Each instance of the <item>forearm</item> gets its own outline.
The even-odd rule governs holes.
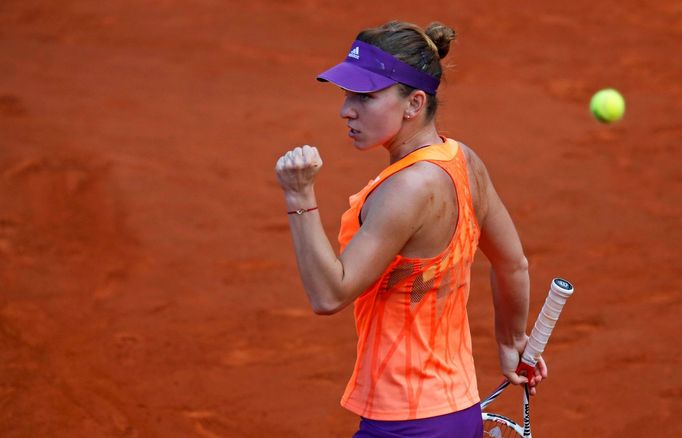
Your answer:
[[[299,273],[310,303],[314,311],[319,314],[327,314],[334,313],[343,304],[340,292],[343,278],[343,267],[326,235],[320,219],[319,210],[301,214],[289,214],[289,222]],[[288,211],[293,211],[302,208],[306,209],[317,206],[313,187],[303,193],[284,193]]]
[[[495,331],[498,345],[515,346],[525,344],[525,337],[529,303],[530,283],[526,258],[521,256],[516,263],[499,266],[494,266],[491,270],[491,283],[495,312]]]

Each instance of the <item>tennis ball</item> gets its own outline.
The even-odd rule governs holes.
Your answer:
[[[623,97],[617,90],[610,88],[603,89],[594,94],[590,102],[590,109],[596,119],[604,123],[611,123],[617,121],[623,117],[625,110],[625,102]]]

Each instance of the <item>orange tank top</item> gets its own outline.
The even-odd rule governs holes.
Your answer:
[[[448,246],[436,257],[425,259],[407,258],[397,255],[377,280],[354,301],[354,313],[358,338],[356,365],[341,401],[342,406],[363,417],[378,420],[401,420],[423,418],[446,414],[468,408],[479,401],[466,306],[469,293],[470,269],[478,243],[479,229],[475,216],[467,177],[466,160],[457,142],[446,138],[445,143],[432,145],[415,151],[385,169],[360,192],[350,197],[350,208],[342,217],[339,239],[342,252],[360,227],[359,216],[364,202],[373,190],[391,175],[419,161],[428,161],[443,168],[452,178],[458,201],[458,221],[455,232]]]

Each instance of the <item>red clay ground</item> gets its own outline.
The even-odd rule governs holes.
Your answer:
[[[680,233],[682,106],[682,8],[678,1],[522,2],[388,2],[384,5],[306,0],[240,2],[159,0],[118,2],[2,0],[0,8],[0,436],[9,437],[349,437],[358,421],[337,404],[353,364],[355,339],[350,308],[331,318],[311,314],[297,277],[282,199],[272,171],[277,155],[296,144],[318,145],[326,162],[318,186],[322,218],[333,239],[348,198],[388,161],[380,150],[363,154],[352,150],[338,113],[340,92],[314,81],[314,74],[342,59],[357,30],[397,17],[426,25],[434,18],[455,26],[461,36],[452,52],[439,120],[442,132],[474,147],[484,159],[520,230],[531,264],[533,282],[532,315],[539,309],[551,277],[561,273],[577,287],[546,355],[551,375],[532,405],[536,437],[681,436],[682,426],[673,416],[682,412]],[[485,393],[498,381],[486,263],[482,256],[475,266],[470,310],[481,392]],[[625,120],[612,126],[598,125],[586,110],[590,94],[606,85],[621,89],[629,104]],[[514,395],[499,406],[517,408]]]

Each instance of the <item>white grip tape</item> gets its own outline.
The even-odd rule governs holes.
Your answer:
[[[522,356],[522,361],[531,366],[534,367],[539,357],[543,352],[558,318],[568,297],[573,293],[573,286],[567,281],[560,278],[556,278],[552,280],[550,290],[540,313],[536,321],[525,349]]]

